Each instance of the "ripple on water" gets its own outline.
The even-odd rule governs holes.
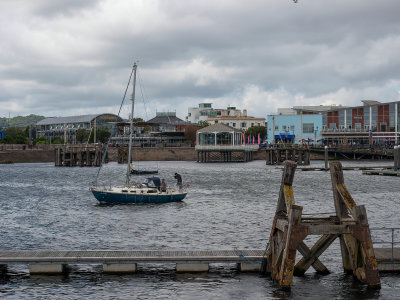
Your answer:
[[[159,174],[171,185],[175,183],[173,176],[174,172],[182,174],[184,182],[190,184],[189,193],[184,202],[161,205],[99,205],[88,189],[98,168],[56,168],[51,164],[24,164],[0,165],[0,180],[1,196],[0,216],[3,226],[0,230],[2,249],[201,249],[264,248],[269,234],[278,195],[282,170],[273,166],[266,166],[264,161],[254,161],[243,164],[199,164],[192,162],[158,162]],[[400,296],[399,276],[382,276],[382,290],[372,292],[342,272],[339,243],[335,242],[320,258],[332,272],[329,276],[318,276],[311,270],[307,272],[305,277],[295,277],[291,293],[283,292],[269,279],[253,274],[239,274],[231,267],[213,267],[212,272],[203,274],[175,274],[173,267],[155,266],[152,271],[140,266],[138,275],[116,276],[101,274],[99,266],[73,266],[70,276],[28,276],[26,266],[15,266],[10,269],[7,277],[0,280],[0,295],[6,299],[24,298],[53,299],[98,299],[102,298],[181,299],[330,299],[364,298],[369,299],[390,299]],[[399,225],[399,195],[400,187],[398,178],[375,176],[363,176],[360,171],[344,171],[345,182],[357,203],[366,205],[369,220],[374,227]],[[298,172],[295,176],[293,188],[297,204],[304,206],[304,213],[334,211],[329,172]],[[110,163],[104,168],[112,175],[100,179],[121,183],[126,166]],[[142,162],[143,166],[154,166],[154,162]],[[315,239],[311,238],[305,241],[310,246]],[[324,162],[312,162],[317,165]]]

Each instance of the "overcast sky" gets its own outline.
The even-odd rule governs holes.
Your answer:
[[[215,108],[225,108],[229,105],[248,110],[248,114],[257,117],[264,117],[280,107],[329,104],[362,105],[361,100],[370,99],[386,102],[399,100],[400,80],[400,0],[367,1],[357,0],[298,0],[297,4],[290,0],[91,0],[0,0],[0,117],[34,114],[49,116],[66,116],[97,113],[117,113],[129,78],[133,62],[138,60],[139,84],[137,91],[137,115],[146,119],[154,117],[157,111],[176,111],[178,117],[185,119],[188,107],[197,107],[200,102],[211,102]]]

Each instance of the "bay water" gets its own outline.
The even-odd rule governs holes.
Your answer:
[[[254,161],[246,163],[226,163],[164,162],[140,162],[139,166],[146,169],[158,168],[160,177],[165,179],[168,185],[176,184],[173,176],[176,171],[182,175],[184,185],[189,184],[189,193],[184,201],[159,205],[100,205],[88,189],[97,174],[98,168],[71,168],[55,167],[50,163],[0,165],[0,250],[32,250],[37,249],[70,250],[195,250],[234,249],[264,249],[268,240],[277,201],[283,167],[266,166],[264,161]],[[6,275],[0,278],[0,297],[6,299],[393,299],[400,298],[400,276],[395,274],[381,274],[382,290],[372,290],[343,272],[339,244],[336,240],[320,258],[332,273],[325,276],[317,275],[312,268],[302,277],[294,277],[291,291],[282,291],[278,285],[265,276],[237,272],[235,265],[212,264],[210,272],[177,274],[173,265],[138,265],[138,273],[127,275],[112,275],[102,274],[100,265],[72,265],[68,275],[58,276],[30,276],[26,265],[10,265]],[[357,204],[366,205],[370,227],[400,227],[400,177],[362,175],[362,171],[344,171],[345,182]],[[304,207],[303,214],[334,212],[334,206],[329,172],[319,171],[303,172],[297,169],[293,185],[296,204]],[[125,166],[109,162],[100,173],[99,181],[106,185],[124,182]],[[391,162],[348,161],[343,165],[383,165]],[[316,238],[310,237],[304,242],[311,247]],[[312,166],[323,166],[323,161],[313,161]],[[140,181],[145,178],[139,176],[132,179]]]

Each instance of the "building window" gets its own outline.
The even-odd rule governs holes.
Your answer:
[[[274,130],[277,131],[279,130],[278,124],[277,126],[276,124]]]
[[[246,127],[246,123],[244,122],[242,122],[241,125],[241,127]]]
[[[290,126],[290,131],[295,131],[295,126],[293,125]]]
[[[236,123],[232,123],[232,127],[236,127]]]
[[[329,126],[330,129],[336,129],[336,123],[330,123]]]
[[[362,125],[361,123],[360,123],[355,123],[354,125],[355,129],[359,131],[360,129],[361,131]]]
[[[254,123],[251,123],[251,127],[255,126],[254,125]]]
[[[303,133],[314,133],[314,123],[303,123]]]
[[[286,131],[287,128],[286,125],[283,125],[282,128],[283,131]]]

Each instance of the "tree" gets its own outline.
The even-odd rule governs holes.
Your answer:
[[[52,144],[64,144],[64,138],[63,138],[59,136],[55,136],[53,140],[52,139]]]
[[[98,141],[102,143],[106,143],[108,140],[110,136],[110,132],[106,129],[104,128],[102,129],[97,131],[96,134]]]
[[[28,142],[28,138],[25,134],[25,131],[23,130],[11,127],[5,130],[5,136],[1,141],[2,143],[7,144],[27,144]]]
[[[49,143],[48,139],[44,136],[40,136],[42,137],[35,138],[33,142],[33,145],[45,144],[49,144]]]
[[[199,126],[189,125],[187,127],[186,125],[184,136],[185,134],[185,138],[193,143],[196,141],[196,133],[199,128],[200,130],[200,127]]]
[[[89,131],[83,128],[79,128],[76,133],[76,139],[79,143],[83,143],[87,141],[89,136]]]
[[[208,122],[206,121],[199,121],[198,124],[200,127],[201,128],[203,128],[209,126]]]
[[[262,140],[265,137],[266,133],[266,127],[262,126],[255,126],[248,128],[245,132],[245,137],[247,138],[248,136],[256,138],[258,137],[258,135],[259,133]]]
[[[141,118],[133,118],[133,123],[143,122],[145,121]]]

